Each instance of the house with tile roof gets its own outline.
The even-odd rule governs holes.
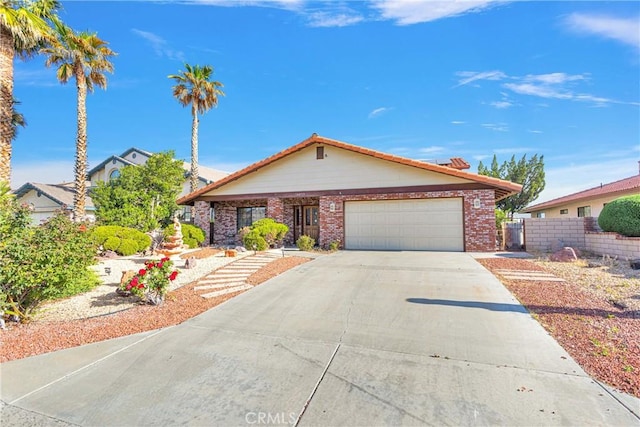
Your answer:
[[[71,213],[73,209],[74,183],[47,184],[27,182],[14,192],[21,203],[25,203],[32,207],[32,216],[34,223],[38,223],[52,216],[56,211],[63,210]],[[144,164],[154,153],[133,147],[120,154],[108,157],[90,170],[87,175],[87,188],[95,187],[99,181],[107,181],[119,176],[121,167]],[[199,187],[203,187],[225,177],[228,173],[199,165]],[[183,161],[183,168],[185,172],[185,178],[182,188],[181,197],[189,193],[190,187],[190,163]],[[95,208],[89,195],[86,201],[86,209],[89,219],[95,220]],[[182,221],[190,222],[190,209],[183,209],[180,214]]]
[[[639,174],[610,183],[605,184],[582,191],[561,197],[545,202],[526,207],[523,211],[525,213],[530,213],[533,218],[565,218],[588,217],[598,217],[600,213],[606,204],[618,198],[623,196],[640,194],[640,172]]]
[[[306,140],[178,199],[179,205],[196,205],[196,224],[204,229],[214,245],[238,245],[238,230],[266,216],[289,225],[289,231],[285,238],[285,245],[293,245],[300,236],[309,235],[324,248],[337,241],[345,249],[388,250],[495,251],[495,201],[520,192],[521,185],[469,172],[454,166],[464,167],[466,161],[450,162],[449,166],[392,155],[313,134]],[[210,222],[210,211],[214,211],[214,221]]]

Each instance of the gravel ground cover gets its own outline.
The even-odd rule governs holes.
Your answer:
[[[567,263],[549,261],[543,258],[533,260],[493,258],[477,260],[496,275],[541,324],[592,377],[624,392],[640,397],[640,271],[632,270],[625,262],[600,258],[589,258]],[[500,270],[545,271],[565,280],[564,282],[537,280],[518,280],[506,277]]]
[[[109,311],[104,312],[104,306],[77,303],[81,300],[89,301],[94,300],[95,294],[87,300],[83,295],[49,304],[46,311],[48,317],[43,316],[25,324],[8,323],[6,330],[0,332],[0,362],[4,362],[99,341],[175,325],[218,305],[242,292],[224,295],[216,298],[205,299],[192,290],[196,284],[194,280],[169,292],[164,303],[160,306],[141,305],[130,299],[115,296],[115,285],[102,289],[103,302],[110,301],[108,307]],[[276,259],[259,270],[248,278],[248,283],[257,285],[310,259],[301,257],[288,256]],[[205,266],[205,261],[215,257],[201,258],[197,267],[208,272],[216,269]],[[209,263],[219,263],[218,267],[225,265],[235,258],[222,258]],[[82,309],[84,318],[77,318],[74,307]],[[186,280],[184,275],[181,280]]]

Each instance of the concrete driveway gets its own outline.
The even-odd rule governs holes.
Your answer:
[[[495,277],[477,263],[468,253],[358,252],[345,251],[325,256],[297,268],[179,326],[2,364],[2,426],[19,424],[134,425],[367,425],[640,425],[638,400],[608,390],[589,378],[558,344],[532,319]]]

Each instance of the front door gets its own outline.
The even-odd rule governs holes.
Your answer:
[[[310,237],[314,239],[317,244],[319,236],[319,206],[303,206],[303,221],[302,234]]]

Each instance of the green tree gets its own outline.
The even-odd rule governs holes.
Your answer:
[[[203,114],[218,104],[218,96],[224,96],[224,92],[219,88],[224,87],[222,83],[210,80],[214,71],[212,67],[208,65],[202,66],[185,64],[185,71],[181,71],[176,75],[169,75],[168,78],[173,79],[176,83],[173,87],[173,96],[177,99],[179,103],[185,107],[190,105],[192,117],[191,150],[190,191],[193,192],[197,190],[199,174],[198,167],[198,129],[199,121],[198,114]],[[192,218],[195,216],[192,211]]]
[[[96,217],[101,224],[108,225],[117,225],[134,228],[144,231],[148,231],[158,228],[169,221],[177,209],[176,200],[181,191],[184,178],[184,172],[181,161],[175,160],[173,150],[152,155],[144,165],[129,165],[120,169],[120,176],[107,182],[99,182],[96,188],[92,191],[91,196],[96,208]]]
[[[14,61],[15,55],[25,60],[37,53],[39,48],[45,45],[52,33],[47,21],[52,18],[59,7],[59,2],[52,0],[0,0],[0,180],[10,181],[11,169],[12,142],[16,134],[12,125],[13,109]]]
[[[87,169],[87,122],[86,99],[88,92],[93,92],[94,84],[106,90],[107,82],[104,72],[113,72],[113,65],[109,58],[117,54],[109,49],[106,42],[97,37],[97,33],[83,32],[77,33],[63,23],[55,21],[56,39],[50,46],[40,51],[48,56],[45,63],[48,67],[52,65],[57,65],[57,78],[64,85],[72,78],[75,80],[77,92],[77,128],[75,170],[74,219],[79,222],[85,219],[85,208]]]
[[[512,220],[514,213],[518,212],[534,201],[545,188],[544,156],[539,156],[536,154],[527,161],[526,154],[517,162],[514,155],[509,161],[499,165],[495,154],[490,168],[485,167],[481,161],[478,167],[478,174],[510,181],[522,185],[522,189],[520,193],[508,197],[501,200],[496,203],[496,207],[509,214]]]

